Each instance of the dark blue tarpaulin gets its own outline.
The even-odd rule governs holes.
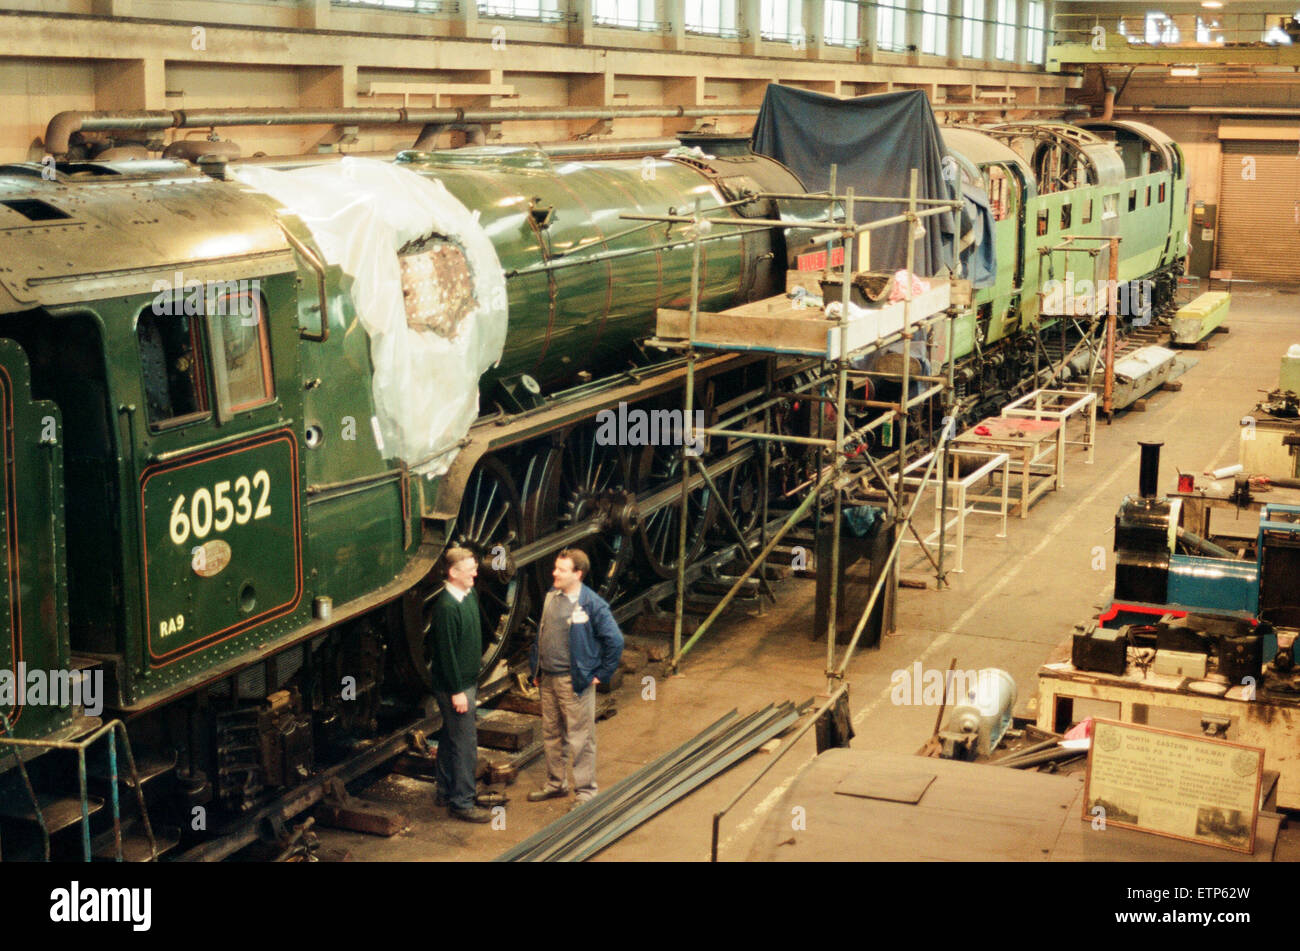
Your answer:
[[[836,193],[852,187],[856,195],[907,197],[911,169],[918,169],[918,199],[949,199],[957,194],[943,176],[944,148],[935,116],[923,91],[915,90],[845,99],[775,84],[769,85],[752,134],[753,151],[781,161],[799,175],[810,191],[825,191],[829,186],[830,165],[837,165]],[[923,220],[926,234],[917,242],[914,272],[923,276],[938,275],[943,268],[955,266],[956,216],[947,213]],[[906,266],[907,227],[901,224],[871,231],[869,268],[873,271],[894,271]],[[865,223],[902,213],[906,206],[887,202],[855,205],[855,220]]]

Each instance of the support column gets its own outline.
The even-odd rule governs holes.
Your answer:
[[[166,108],[165,83],[165,63],[162,58],[139,60],[98,60],[93,62],[95,102],[96,108],[102,110],[157,110]]]
[[[906,0],[905,29],[903,43],[913,57],[911,64],[915,65],[915,56],[920,53],[922,34],[922,20],[921,0]]]
[[[569,41],[571,45],[582,47],[589,47],[595,45],[593,33],[593,5],[592,0],[573,0],[573,11],[578,19],[568,24],[568,31]]]
[[[996,60],[997,10],[998,0],[983,0],[984,7],[983,16],[985,22],[983,50],[983,59],[987,62],[992,62]]]
[[[448,27],[451,35],[455,37],[474,37],[480,35],[480,24],[477,0],[459,0],[457,11],[448,22]],[[494,50],[504,46],[504,31],[494,38]]]
[[[572,76],[569,83],[569,105],[576,107],[585,106],[612,106],[614,102],[614,73],[607,68],[604,72]],[[567,123],[569,136],[574,137],[586,133],[594,135],[608,135],[613,132],[610,120],[572,120]]]
[[[685,0],[663,0],[663,15],[668,25],[665,45],[668,50],[680,52],[686,50]]]
[[[705,97],[705,81],[703,75],[685,77],[666,77],[663,82],[664,102],[673,105],[681,105],[688,108],[706,106]],[[691,118],[664,118],[662,122],[662,134],[666,137],[675,135],[680,132],[689,131],[701,120]]]
[[[948,0],[947,8],[948,16],[946,25],[948,46],[947,59],[951,65],[957,65],[962,57],[962,43],[963,25],[962,14],[963,0]]]
[[[1027,58],[1027,40],[1028,0],[1016,0],[1015,4],[1016,16],[1015,43],[1015,63],[1020,64],[1025,63]]]
[[[877,52],[878,20],[878,8],[874,6],[862,5],[858,7],[860,45],[858,57],[860,61],[873,61],[876,57]]]
[[[331,28],[331,7],[330,0],[300,0],[299,19],[299,26],[304,29],[323,30]]]
[[[96,16],[123,17],[128,17],[132,15],[132,0],[93,0],[92,11]]]
[[[802,15],[802,26],[805,43],[805,54],[807,58],[813,60],[820,59],[824,41],[825,9],[824,0],[803,0]],[[836,93],[840,92],[838,80],[836,86]]]
[[[299,106],[303,108],[322,109],[355,107],[357,103],[357,68],[355,64],[346,64],[339,66],[304,67],[299,73]]]
[[[741,41],[741,51],[744,56],[757,56],[761,54],[762,43],[761,32],[762,23],[761,12],[761,0],[738,0],[737,4],[738,20],[737,28],[747,34]]]

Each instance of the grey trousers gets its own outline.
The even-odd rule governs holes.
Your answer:
[[[466,689],[469,710],[463,714],[455,712],[450,693],[434,688],[433,692],[441,713],[442,727],[439,733],[435,772],[438,791],[455,809],[468,810],[475,806],[477,752],[476,685]]]
[[[566,674],[553,674],[542,672],[540,678],[542,728],[548,788],[558,789],[567,787],[565,771],[566,754],[572,765],[576,795],[581,800],[596,795],[595,685],[589,685],[582,694],[575,694],[570,676]]]

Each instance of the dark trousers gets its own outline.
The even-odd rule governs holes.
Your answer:
[[[446,797],[453,808],[467,810],[475,806],[477,756],[476,687],[470,687],[465,691],[468,701],[468,710],[465,714],[456,713],[451,700],[452,694],[435,688],[433,692],[442,716],[442,726],[438,736],[438,747],[435,768],[435,774],[439,792]]]

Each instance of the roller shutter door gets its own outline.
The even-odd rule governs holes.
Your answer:
[[[1297,157],[1297,141],[1226,140],[1222,142],[1223,154],[1216,259],[1218,268],[1232,270],[1234,278],[1269,281],[1300,282],[1300,161]],[[1242,176],[1248,167],[1247,158],[1254,159],[1254,180]]]

